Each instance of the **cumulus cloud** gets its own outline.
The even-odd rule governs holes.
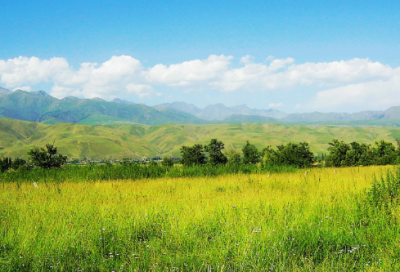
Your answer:
[[[296,64],[293,58],[276,59],[270,56],[263,62],[255,62],[253,56],[245,56],[240,59],[240,64],[233,67],[233,56],[219,55],[212,55],[205,59],[197,59],[169,65],[163,64],[158,64],[152,67],[144,67],[140,61],[130,56],[115,56],[103,63],[82,63],[78,69],[73,69],[65,58],[52,58],[45,61],[35,57],[21,57],[5,60],[0,60],[0,83],[8,88],[23,88],[27,90],[40,83],[48,83],[52,84],[51,94],[56,97],[75,96],[87,98],[100,97],[104,99],[111,99],[117,97],[126,98],[133,95],[141,98],[145,98],[161,95],[160,89],[171,87],[184,91],[203,90],[227,92],[292,90],[297,91],[299,87],[306,86],[320,91],[315,96],[308,104],[302,102],[301,108],[317,108],[338,107],[344,105],[360,105],[382,107],[391,103],[396,99],[400,99],[400,68],[396,69],[378,62],[374,62],[368,59],[356,59],[328,62]],[[281,107],[281,103],[272,103],[269,107]]]
[[[397,68],[397,74],[388,80],[376,80],[374,81],[348,85],[330,89],[323,91],[317,93],[310,103],[309,107],[316,109],[325,109],[348,108],[355,110],[364,109],[384,109],[394,105],[398,105],[400,101],[400,72]]]
[[[278,108],[283,106],[285,104],[281,103],[270,103],[269,106],[269,108]]]
[[[6,60],[0,60],[0,70],[1,82],[5,84],[6,87],[15,87],[19,85],[29,84],[33,85],[37,84],[41,82],[47,82],[52,80],[54,76],[63,71],[69,68],[68,62],[63,58],[52,58],[49,60],[41,60],[36,57],[26,58],[28,57],[21,57],[17,58]]]
[[[221,56],[212,55],[204,60],[194,60],[168,66],[161,64],[156,65],[147,71],[147,79],[151,82],[157,84],[165,84],[171,86],[189,86],[199,84],[206,84],[211,81],[217,79],[223,72],[227,70],[231,59],[234,57],[221,55]]]

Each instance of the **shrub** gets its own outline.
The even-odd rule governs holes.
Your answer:
[[[164,157],[163,158],[163,159],[161,163],[162,165],[168,167],[172,167],[174,165],[174,161],[172,157],[170,156],[166,156]]]
[[[271,147],[267,147],[264,151],[264,159],[263,157],[265,163],[271,165],[282,165],[293,166],[302,168],[309,167],[313,164],[314,160],[314,154],[310,150],[308,143],[303,142],[298,144],[293,143],[289,143],[285,145],[277,146],[277,150],[272,149]]]
[[[228,160],[226,156],[222,153],[222,151],[224,148],[224,144],[216,139],[212,139],[208,145],[204,147],[205,151],[209,153],[209,160],[208,162],[212,165],[226,164]]]
[[[37,147],[33,147],[28,153],[28,157],[29,155],[30,159],[35,166],[46,169],[55,168],[60,168],[67,160],[67,156],[64,156],[58,153],[57,147],[55,147],[53,142],[53,144],[46,144],[45,148],[43,147],[39,148]]]
[[[196,144],[192,147],[182,146],[180,150],[181,154],[181,158],[180,162],[185,166],[200,165],[204,165],[206,162],[206,157],[204,151],[204,147],[200,144]]]
[[[257,148],[248,141],[247,141],[245,145],[242,149],[243,154],[243,158],[242,160],[244,164],[255,164],[259,162],[260,160],[260,156],[258,152]]]

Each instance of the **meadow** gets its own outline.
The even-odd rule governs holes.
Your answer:
[[[284,173],[239,174],[196,177],[174,177],[154,179],[126,179],[122,180],[45,182],[40,180],[23,182],[4,181],[0,186],[0,271],[395,271],[400,269],[400,234],[398,224],[399,211],[396,205],[400,186],[398,170],[395,166],[373,166],[369,167],[303,169]]]

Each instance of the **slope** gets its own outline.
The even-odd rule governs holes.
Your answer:
[[[184,145],[192,145],[196,143],[206,144],[213,138],[217,138],[225,143],[226,148],[240,150],[248,139],[260,149],[269,145],[274,146],[284,143],[305,141],[309,143],[313,152],[318,153],[326,153],[330,141],[335,138],[341,139],[348,142],[355,141],[372,144],[377,140],[383,139],[393,142],[400,137],[400,128],[390,127],[311,126],[289,126],[277,124],[242,124],[180,125],[172,124],[152,126],[133,124],[127,124],[99,126],[90,126],[74,124],[59,124],[51,125],[6,119],[0,119],[0,156],[21,156],[26,157],[26,152],[33,146],[41,146],[55,141],[61,152],[72,158],[81,158],[88,157],[92,159],[132,157],[136,158],[169,155],[178,156],[180,147]]]

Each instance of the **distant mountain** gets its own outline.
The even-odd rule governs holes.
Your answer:
[[[187,112],[194,115],[202,119],[211,121],[212,120],[218,120],[220,121],[225,119],[232,115],[256,115],[266,117],[272,117],[277,119],[286,117],[287,114],[274,109],[264,110],[255,109],[251,109],[245,105],[241,105],[230,107],[228,107],[220,103],[219,104],[209,105],[202,109],[199,108],[193,105],[182,102],[174,102],[176,103],[164,104],[162,105],[167,106],[177,109],[176,110]]]
[[[123,104],[136,104],[133,102],[124,100],[117,98],[116,98],[111,101],[111,102]]]
[[[182,123],[202,124],[206,122],[196,117],[183,112],[172,110],[159,111],[151,107],[139,104],[127,104],[108,102],[101,99],[78,99],[74,97],[67,97],[60,100],[49,95],[43,91],[35,92],[29,92],[17,90],[0,96],[0,117],[3,117],[28,121],[40,122],[48,124],[61,123],[98,124],[125,123],[135,123],[153,125],[171,123],[184,124]]]
[[[172,103],[168,103],[160,105],[158,106],[168,106],[177,110],[189,113],[196,116],[202,112],[202,109],[199,108],[192,104],[188,104],[184,102],[176,102]],[[157,105],[156,107],[158,107]]]
[[[339,121],[351,121],[372,120],[395,119],[400,119],[400,106],[396,106],[388,109],[384,111],[364,111],[356,113],[333,113],[335,112],[327,113],[316,112],[310,113],[298,113],[290,114],[279,121],[286,122],[316,122]]]
[[[4,88],[0,87],[0,95],[7,94],[11,93],[10,92],[10,91]]]
[[[278,119],[273,118],[269,117],[262,116],[256,115],[230,115],[230,116],[226,118],[221,121],[223,123],[228,123],[226,124],[233,123],[278,123]]]

